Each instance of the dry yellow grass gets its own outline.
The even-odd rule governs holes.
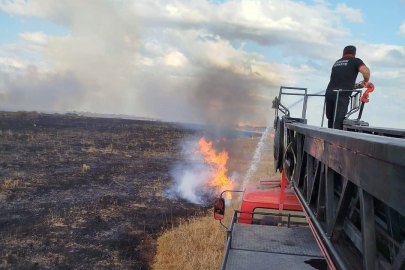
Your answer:
[[[186,270],[190,269],[218,269],[218,264],[222,259],[222,255],[224,247],[225,237],[225,232],[224,228],[220,227],[219,223],[213,219],[212,214],[207,214],[207,216],[202,218],[191,218],[190,221],[164,233],[158,240],[158,252],[154,266],[154,269],[182,269]]]
[[[17,179],[11,180],[13,179],[4,179],[4,181],[2,182],[0,186],[0,190],[5,190],[11,188],[16,188],[20,186],[21,182],[21,180]]]
[[[220,225],[219,221],[214,220],[212,210],[204,217],[199,217],[191,218],[177,227],[167,231],[158,239],[157,252],[152,268],[156,270],[170,269],[175,270],[186,270],[190,269],[199,270],[219,269],[222,261],[226,236],[226,230]],[[245,174],[249,167],[259,139],[240,139],[228,141],[221,143],[220,147],[224,147],[229,153],[229,157],[228,166],[229,172],[236,172],[240,175],[239,179],[243,179]],[[272,149],[272,143],[273,139],[270,137],[265,139],[264,149],[262,157],[256,171],[251,175],[250,182],[257,182],[262,178],[266,178],[274,175]],[[232,204],[226,207],[226,215],[223,221],[225,225],[229,224],[233,211],[240,208],[240,201],[234,200]]]
[[[82,168],[82,172],[84,173],[88,171],[90,168],[90,166],[86,164],[83,164]]]

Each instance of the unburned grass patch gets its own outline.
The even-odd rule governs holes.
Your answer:
[[[9,189],[13,189],[17,188],[22,184],[22,180],[18,179],[7,179],[7,178],[3,180],[0,185],[0,191]]]
[[[222,255],[224,248],[224,243],[226,234],[224,228],[218,228],[219,224],[208,212],[206,217],[200,218],[192,218],[185,223],[180,224],[177,228],[166,231],[158,240],[158,252],[155,258],[155,262],[153,268],[157,270],[170,269],[182,269],[186,270],[191,269],[217,269],[222,259]]]

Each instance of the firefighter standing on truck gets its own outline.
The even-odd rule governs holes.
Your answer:
[[[334,115],[335,111],[335,106],[337,98],[337,93],[333,90],[351,90],[355,88],[355,82],[359,71],[362,74],[364,79],[361,84],[360,88],[364,87],[369,80],[370,76],[370,69],[365,65],[361,59],[355,57],[356,55],[356,47],[351,45],[345,47],[343,51],[343,57],[335,62],[332,68],[330,81],[325,94],[326,110],[326,115],[328,119],[328,128],[333,128]],[[334,128],[342,130],[343,128],[343,121],[348,109],[350,97],[352,92],[350,91],[341,91],[339,95],[336,113]]]

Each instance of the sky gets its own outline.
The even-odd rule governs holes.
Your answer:
[[[178,0],[174,1],[120,0],[0,0],[0,109],[17,110],[84,111],[133,115],[160,118],[173,121],[226,125],[245,124],[266,125],[272,122],[274,112],[271,108],[271,102],[281,86],[306,87],[310,93],[323,92],[327,85],[333,63],[341,57],[345,45],[356,45],[358,55],[371,70],[371,80],[375,85],[375,90],[370,96],[370,103],[366,104],[362,118],[372,125],[405,129],[405,46],[405,0],[376,1],[370,0],[346,1],[309,0],[303,1],[281,0]],[[310,123],[319,125],[322,113],[323,99],[310,98],[307,115]],[[298,99],[289,97],[281,99],[288,107]],[[291,109],[292,116],[300,116],[299,104]],[[360,74],[357,81],[363,80]]]

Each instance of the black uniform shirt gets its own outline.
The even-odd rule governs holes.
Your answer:
[[[352,55],[344,55],[342,58],[336,61],[332,68],[330,81],[325,94],[328,96],[332,95],[336,96],[336,92],[333,91],[334,89],[351,90],[353,89],[355,84],[358,73],[361,67],[365,65],[361,59],[353,57]],[[339,96],[350,96],[352,92],[342,92]]]

